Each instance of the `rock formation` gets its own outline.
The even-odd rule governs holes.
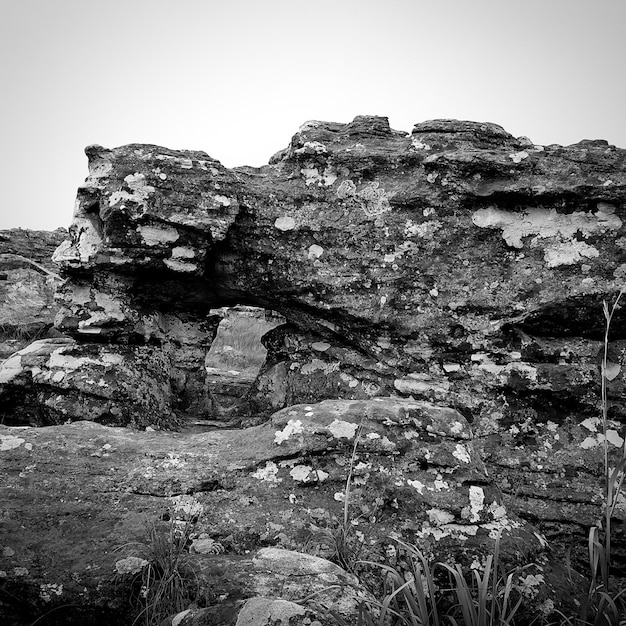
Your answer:
[[[37,337],[45,337],[52,327],[57,308],[54,299],[54,290],[61,280],[56,267],[51,261],[52,253],[67,236],[66,229],[58,229],[52,232],[12,229],[0,232],[0,361],[25,346]]]
[[[604,335],[603,299],[611,303],[626,283],[626,152],[602,141],[584,141],[571,146],[537,146],[525,138],[514,138],[497,125],[443,120],[418,123],[411,134],[391,130],[385,117],[358,117],[349,124],[307,122],[266,167],[227,169],[203,152],[175,151],[151,145],[88,148],[90,175],[80,191],[69,238],[53,256],[66,280],[58,291],[57,329],[68,338],[39,341],[8,359],[0,370],[1,415],[7,425],[48,424],[87,419],[106,424],[167,427],[208,411],[204,357],[220,320],[207,315],[212,308],[240,303],[279,311],[289,322],[266,335],[267,359],[248,398],[255,411],[244,428],[211,437],[250,437],[253,432],[270,438],[253,464],[234,461],[235,481],[275,484],[290,504],[290,486],[310,485],[302,502],[328,509],[346,476],[336,474],[362,425],[364,473],[378,485],[363,488],[363,510],[371,513],[377,491],[394,522],[373,525],[379,538],[389,531],[439,544],[447,538],[480,541],[502,527],[520,542],[525,560],[544,551],[540,530],[557,552],[582,538],[599,517],[602,473],[598,366]],[[617,309],[613,323],[610,444],[612,458],[619,458],[624,440],[624,311]],[[223,453],[207,453],[211,485],[224,485],[215,475]],[[615,570],[624,574],[626,541],[616,540]],[[302,548],[295,533],[286,531],[274,544]],[[177,495],[207,491],[199,484],[170,487]],[[336,439],[346,439],[340,462],[331,460]],[[146,481],[157,480],[145,467]]]

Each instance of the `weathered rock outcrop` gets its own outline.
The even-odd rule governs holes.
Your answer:
[[[26,346],[36,337],[44,337],[52,327],[57,308],[54,299],[55,288],[61,281],[57,267],[52,263],[51,258],[53,252],[67,236],[65,228],[54,231],[31,231],[19,229],[0,231],[0,361],[12,353]]]
[[[206,316],[211,308],[239,303],[278,310],[290,323],[265,336],[269,355],[249,397],[258,426],[239,431],[244,439],[271,418],[287,450],[293,435],[306,434],[303,445],[282,460],[299,459],[287,470],[269,453],[255,480],[291,479],[316,484],[333,473],[332,463],[308,464],[330,425],[316,420],[320,400],[352,402],[369,421],[375,403],[414,402],[440,413],[447,445],[402,446],[382,427],[367,445],[391,441],[401,462],[403,481],[398,527],[413,538],[448,538],[472,523],[472,489],[482,489],[486,524],[496,522],[505,510],[528,554],[534,550],[532,523],[556,546],[576,542],[599,517],[602,493],[598,355],[603,345],[602,300],[612,301],[626,282],[626,152],[602,141],[584,141],[571,146],[537,146],[492,124],[438,120],[417,124],[410,135],[390,129],[386,118],[360,117],[347,125],[312,121],[301,128],[289,145],[264,167],[227,169],[206,154],[137,144],[109,150],[96,146],[87,149],[91,174],[80,191],[69,239],[54,254],[67,281],[60,287],[57,328],[73,338],[72,344],[41,347],[13,356],[0,372],[2,416],[7,424],[48,423],[85,418],[81,402],[106,397],[106,412],[87,416],[104,422],[169,425],[177,412],[207,413],[204,355],[218,322]],[[613,322],[610,443],[612,464],[622,453],[626,408],[624,309],[617,309]],[[130,364],[128,381],[113,381],[103,359],[105,354]],[[625,572],[626,544],[619,535],[614,543],[616,572]],[[617,508],[615,526],[626,521],[623,505]],[[409,429],[425,426],[408,411]],[[327,507],[330,499],[321,489],[320,508]],[[26,400],[30,410],[25,416],[16,409]],[[179,493],[203,491],[191,485]]]
[[[89,147],[90,176],[80,191],[70,239],[54,255],[70,279],[59,292],[63,304],[56,326],[83,342],[170,344],[167,319],[181,316],[203,334],[207,308],[239,301],[281,311],[305,338],[293,340],[311,353],[291,361],[283,349],[270,358],[265,381],[258,381],[264,398],[274,386],[273,408],[308,398],[311,377],[321,371],[325,380],[315,384],[317,397],[359,397],[394,392],[437,400],[445,397],[464,410],[486,431],[493,431],[494,419],[519,409],[518,404],[544,409],[543,392],[561,392],[566,377],[589,382],[589,357],[602,333],[601,300],[618,291],[626,275],[622,226],[625,182],[625,152],[602,142],[543,147],[513,137],[496,125],[442,120],[417,124],[411,136],[390,129],[385,119],[364,117],[347,124],[312,122],[303,126],[286,149],[265,167],[228,170],[206,154],[135,145],[114,149]],[[200,355],[190,351],[184,361],[201,379]],[[583,337],[585,349],[560,355],[572,337]],[[575,404],[587,407],[591,396],[576,392]],[[280,389],[289,377],[289,399]]]

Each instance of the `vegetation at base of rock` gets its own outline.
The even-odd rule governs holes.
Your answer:
[[[612,593],[613,583],[611,576],[613,519],[616,507],[623,496],[622,488],[626,475],[626,440],[622,447],[622,457],[614,468],[610,466],[609,455],[609,414],[610,402],[608,398],[607,383],[614,379],[621,369],[620,364],[612,363],[609,358],[611,326],[615,312],[619,307],[620,300],[624,292],[623,288],[616,297],[611,307],[603,300],[603,310],[605,322],[604,340],[601,367],[601,407],[604,481],[603,488],[603,518],[601,525],[590,528],[588,540],[589,564],[591,577],[587,597],[583,600],[579,617],[572,619],[566,618],[566,624],[573,626],[584,624],[622,624],[620,617],[626,615],[626,589]]]
[[[380,602],[363,602],[359,609],[358,626],[375,626],[389,624],[401,626],[427,625],[438,626],[446,624],[453,626],[512,626],[523,600],[521,581],[522,566],[507,573],[499,559],[501,534],[495,539],[494,554],[487,555],[484,564],[473,569],[468,577],[459,564],[431,563],[417,547],[397,540],[398,547],[404,558],[398,559],[398,566],[370,563],[382,569],[384,580],[384,595]],[[346,622],[339,615],[333,614],[339,626],[345,626]]]
[[[453,626],[513,626],[530,621],[526,613],[523,622],[516,621],[516,616],[523,611],[525,588],[521,574],[529,565],[506,572],[499,558],[503,531],[499,531],[492,554],[486,555],[484,563],[467,571],[459,563],[431,563],[417,546],[396,539],[397,546],[405,553],[404,567],[368,562],[370,566],[379,567],[383,574],[383,591],[380,601],[362,601],[357,617],[357,626],[412,626],[449,624]],[[626,589],[612,591],[611,564],[612,518],[622,493],[622,488],[626,475],[626,441],[622,448],[622,458],[614,469],[609,466],[608,432],[609,428],[607,382],[614,378],[617,365],[609,361],[611,323],[624,291],[620,290],[611,307],[603,300],[605,324],[604,347],[600,369],[601,381],[601,409],[604,462],[603,527],[595,526],[589,529],[588,548],[590,576],[588,594],[581,602],[578,616],[568,616],[554,607],[554,602],[550,599],[544,604],[545,614],[534,618],[530,623],[570,626],[623,626],[626,622]],[[360,431],[352,452],[345,493],[343,532],[347,538],[349,525],[349,498],[352,475]],[[330,610],[337,626],[349,626],[342,616]],[[448,573],[449,587],[442,586],[438,569]],[[345,554],[338,550],[335,559],[344,566]],[[548,616],[560,615],[559,622],[547,620]],[[355,571],[357,563],[352,562],[350,571]]]
[[[325,528],[321,528],[311,525],[313,532],[306,546],[306,551],[312,551],[314,546],[326,546],[330,552],[326,557],[351,573],[355,573],[363,547],[363,540],[358,537],[350,513],[350,509],[352,482],[357,450],[361,438],[363,427],[363,422],[361,422],[356,432],[349,464],[348,474],[346,480],[343,498],[343,517],[340,523]]]
[[[165,514],[166,521],[152,521],[147,524],[145,543],[134,545],[132,551],[139,563],[140,571],[133,573],[130,581],[131,593],[130,602],[138,612],[133,622],[133,626],[158,626],[164,619],[187,608],[196,599],[198,588],[197,577],[190,559],[188,549],[197,519],[191,516],[180,516]],[[128,582],[122,573],[120,583]]]

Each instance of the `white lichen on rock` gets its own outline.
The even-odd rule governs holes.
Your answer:
[[[316,244],[312,244],[308,249],[307,256],[309,260],[316,260],[320,258],[324,252],[324,249],[320,246]]]
[[[283,216],[276,219],[274,223],[275,228],[282,231],[287,231],[295,229],[295,221],[293,217],[289,216]]]
[[[315,342],[311,344],[311,348],[316,351],[320,352],[324,352],[328,350],[331,346],[329,343],[325,342]]]
[[[195,263],[191,263],[180,259],[171,258],[169,259],[164,259],[164,264],[170,269],[177,272],[192,272],[197,271],[198,267]]]
[[[423,495],[424,490],[426,486],[425,484],[418,480],[409,480],[411,479],[407,480],[407,484],[416,489],[419,493]]]
[[[300,372],[304,375],[310,375],[318,371],[320,371],[327,375],[339,370],[340,364],[338,361],[329,363],[319,359],[314,358],[310,362],[303,365]]]
[[[172,259],[188,259],[196,257],[196,252],[193,248],[185,246],[177,246],[172,249],[171,254]]]
[[[124,179],[126,186],[130,191],[122,190],[114,192],[109,196],[109,205],[112,206],[124,201],[133,202],[139,204],[143,204],[151,194],[155,192],[155,187],[146,184],[146,178],[144,174],[136,172],[136,173],[127,175]]]
[[[598,433],[594,436],[587,437],[579,444],[582,449],[590,449],[598,446],[604,444],[605,440],[610,444],[617,448],[621,448],[624,444],[624,440],[616,429],[606,429],[606,436],[602,433]]]
[[[347,179],[342,181],[338,187],[337,186],[336,194],[339,199],[345,199],[356,195],[356,185],[351,179]]]
[[[544,258],[549,268],[573,264],[582,260],[599,256],[599,252],[595,247],[578,240],[578,236],[587,237],[603,234],[611,230],[618,230],[622,225],[622,221],[616,214],[613,206],[599,202],[596,213],[589,213],[578,211],[569,214],[559,213],[555,209],[529,208],[519,213],[491,207],[475,211],[472,216],[472,222],[477,226],[483,228],[501,229],[503,237],[508,246],[518,249],[523,249],[523,238],[532,237],[530,247],[544,246]],[[542,244],[545,239],[551,240]]]
[[[333,185],[339,176],[329,167],[325,168],[321,173],[318,168],[313,166],[306,167],[301,168],[300,172],[304,177],[306,187],[315,184],[326,187]]]
[[[252,472],[252,477],[265,482],[272,483],[278,483],[282,481],[277,476],[279,469],[277,465],[272,461],[267,461],[265,467],[257,469],[253,474]]]
[[[469,464],[471,461],[471,457],[469,452],[466,447],[462,444],[457,444],[454,451],[452,452],[453,456],[459,460],[463,463]]]
[[[41,599],[45,602],[50,602],[53,595],[59,597],[63,594],[63,584],[51,583],[40,584],[40,590],[39,594]]]
[[[482,487],[473,485],[469,487],[469,505],[468,518],[470,522],[477,522],[480,518],[480,514],[484,507],[485,494]]]
[[[377,217],[392,210],[387,193],[383,188],[381,188],[378,182],[373,182],[367,184],[358,191],[356,195],[360,203],[362,209],[366,216],[371,217]]]
[[[331,434],[336,438],[342,438],[353,439],[358,429],[358,424],[341,420],[335,419],[328,427]]]
[[[321,470],[314,470],[311,466],[299,464],[290,470],[290,475],[295,482],[322,482],[328,478],[328,473]]]
[[[432,508],[427,511],[429,522],[434,526],[442,526],[451,523],[454,519],[454,515],[449,511],[437,508]]]
[[[138,225],[137,230],[143,241],[146,245],[150,246],[165,245],[173,242],[179,239],[179,233],[175,228],[162,226]]]
[[[302,147],[295,150],[293,154],[300,155],[304,155],[309,154],[314,155],[318,155],[327,153],[327,149],[325,145],[320,142],[316,141],[306,141]]]
[[[289,439],[292,435],[297,434],[303,433],[304,429],[301,420],[296,420],[290,419],[283,429],[275,432],[275,436],[274,443],[278,445]]]
[[[509,158],[515,163],[519,163],[525,159],[529,157],[529,153],[525,151],[520,151],[518,152],[509,154]]]
[[[22,438],[11,435],[0,435],[0,452],[15,449],[21,446],[26,441]]]

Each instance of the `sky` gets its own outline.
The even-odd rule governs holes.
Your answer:
[[[266,164],[273,153],[285,147],[301,124],[310,119],[349,123],[356,115],[387,115],[393,128],[410,132],[415,123],[430,119],[447,118],[495,122],[515,136],[527,136],[537,144],[570,144],[585,139],[603,139],[626,149],[626,0],[0,0],[0,166],[2,186],[0,228],[54,229],[71,223],[76,190],[88,174],[84,146],[96,143],[109,148],[130,143],[151,143],[175,149],[203,150],[227,166]]]

